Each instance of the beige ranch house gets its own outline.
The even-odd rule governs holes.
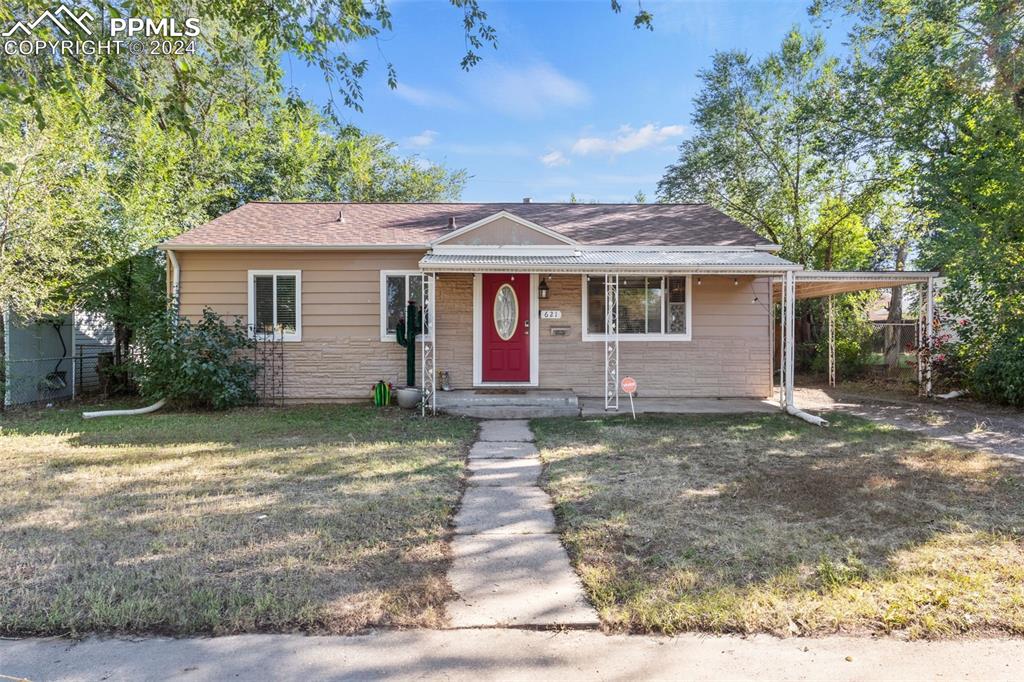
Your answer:
[[[289,401],[365,401],[377,380],[405,385],[406,351],[396,341],[395,331],[410,299],[422,307],[425,321],[417,351],[417,383],[424,389],[424,410],[442,409],[451,395],[541,395],[548,390],[604,402],[606,409],[618,409],[622,377],[633,377],[642,397],[766,398],[772,396],[777,364],[781,373],[780,406],[792,408],[792,336],[795,299],[861,289],[930,282],[934,273],[860,273],[810,272],[778,256],[779,247],[710,206],[690,204],[545,204],[527,202],[503,204],[437,203],[388,204],[251,202],[161,245],[168,255],[170,293],[184,316],[199,316],[205,307],[245,319],[255,335],[275,333],[283,348],[282,396]],[[781,362],[774,357],[776,327],[771,310],[782,303]]]

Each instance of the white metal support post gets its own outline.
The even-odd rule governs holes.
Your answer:
[[[795,332],[795,272],[787,271],[785,277],[785,311],[786,329],[784,342],[785,346],[785,409],[788,410],[794,406]]]
[[[431,414],[436,414],[436,377],[435,330],[436,318],[434,300],[435,290],[434,285],[435,273],[422,273],[422,321],[421,340],[422,392],[421,413],[424,417],[429,409]]]
[[[769,322],[769,389],[769,398],[773,395],[774,389],[775,364],[776,360],[775,355],[775,321],[774,296],[773,292],[774,286],[774,278],[768,278],[768,300]]]
[[[836,384],[836,360],[835,337],[835,313],[834,298],[830,295],[828,298],[828,369],[829,385],[833,388]]]
[[[779,289],[778,294],[778,333],[779,337],[778,344],[778,406],[780,410],[785,410],[785,287],[786,283],[785,274],[783,271],[782,276],[782,285]],[[773,354],[776,350],[772,348]]]
[[[925,395],[925,288],[918,284],[918,395]]]
[[[605,396],[605,410],[617,410],[619,406],[619,347],[618,324],[618,274],[605,273]]]
[[[933,282],[933,277],[929,276],[927,280],[926,291],[925,320],[925,332],[923,337],[923,341],[926,351],[926,357],[924,383],[925,396],[931,396],[932,392],[932,373],[934,349],[934,306],[933,299],[934,295]]]

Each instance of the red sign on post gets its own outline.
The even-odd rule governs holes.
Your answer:
[[[636,418],[635,408],[633,400],[634,395],[637,389],[637,383],[634,378],[627,376],[622,379],[620,383],[621,389],[629,396],[631,411],[634,421]]]

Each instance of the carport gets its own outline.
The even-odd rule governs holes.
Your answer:
[[[781,321],[782,346],[781,375],[779,386],[779,403],[783,410],[816,423],[824,423],[820,419],[802,412],[794,404],[795,314],[796,300],[828,297],[828,373],[830,385],[835,385],[835,328],[833,295],[900,286],[918,286],[921,290],[921,304],[919,308],[918,323],[921,327],[918,369],[919,388],[922,395],[930,395],[932,379],[932,332],[934,321],[934,279],[939,273],[920,271],[826,271],[801,270],[785,272],[781,277],[773,278],[772,299],[779,302],[782,310]],[[773,322],[771,348],[775,347]],[[773,366],[775,353],[773,349],[772,356]]]

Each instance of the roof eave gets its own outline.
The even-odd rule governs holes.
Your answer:
[[[429,244],[319,244],[315,245],[307,244],[200,244],[176,244],[169,242],[158,245],[158,249],[166,251],[313,251],[425,251],[429,248]]]
[[[467,274],[484,272],[505,273],[558,274],[597,274],[606,273],[623,275],[634,274],[725,275],[735,276],[748,275],[756,275],[760,276],[781,275],[788,271],[799,271],[803,267],[798,265],[785,266],[777,265],[756,266],[752,265],[738,266],[719,266],[711,265],[703,266],[653,265],[604,265],[596,264],[578,265],[520,264],[507,265],[501,264],[488,265],[472,264],[421,264],[419,268],[425,272],[446,273],[463,273]]]

